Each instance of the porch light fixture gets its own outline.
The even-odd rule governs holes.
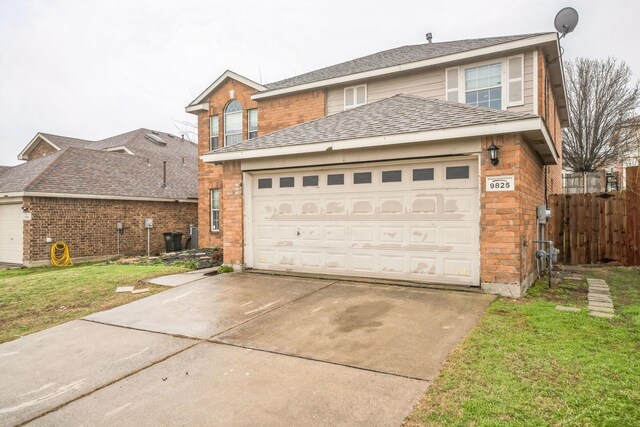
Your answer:
[[[492,165],[495,166],[499,164],[498,153],[499,147],[497,147],[493,142],[487,149]]]

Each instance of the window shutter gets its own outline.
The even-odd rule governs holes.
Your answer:
[[[447,101],[454,102],[459,102],[459,74],[460,70],[459,67],[455,67],[446,69],[446,91]]]
[[[515,106],[524,105],[524,81],[523,77],[524,73],[524,55],[519,55],[508,58],[508,100],[507,105],[508,107]]]

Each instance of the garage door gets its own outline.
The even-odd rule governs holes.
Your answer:
[[[22,203],[5,205],[0,204],[0,262],[23,264],[23,218]]]
[[[247,218],[247,263],[252,268],[372,277],[429,282],[479,285],[479,204],[477,159],[431,162],[391,163],[311,170],[260,172],[251,175],[251,203]]]

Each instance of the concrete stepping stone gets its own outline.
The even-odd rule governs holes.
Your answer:
[[[557,310],[561,311],[574,312],[578,312],[582,310],[579,308],[574,307],[562,306],[559,305],[554,308]]]
[[[579,276],[567,276],[563,279],[567,280],[578,281],[584,281],[584,278]]]
[[[587,281],[590,284],[599,284],[606,285],[606,281],[602,280],[603,279],[598,279],[588,278]]]
[[[612,303],[612,299],[610,297],[603,295],[588,295],[588,299],[590,302],[593,301],[605,302]]]
[[[590,287],[589,292],[589,294],[608,295],[610,294],[609,290],[599,289],[591,289]]]
[[[591,311],[590,310],[589,315],[594,317],[609,318],[613,318],[614,316],[614,314],[609,313],[605,313],[593,311]]]
[[[614,309],[613,308],[613,304],[611,303],[603,302],[591,301],[593,302],[589,302],[589,306],[608,308]]]
[[[613,308],[603,307],[596,307],[589,305],[588,309],[591,311],[594,311],[606,313],[614,313],[614,309]]]

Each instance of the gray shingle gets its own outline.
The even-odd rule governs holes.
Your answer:
[[[71,146],[56,152],[11,168],[0,176],[0,193],[19,192],[37,192],[159,198],[180,199],[197,198],[197,145],[177,137],[170,138],[166,133],[159,133],[167,143],[164,147],[145,140],[144,135],[153,131],[146,129],[140,129],[96,142],[87,141],[85,148]],[[127,146],[135,155],[103,151],[106,147]],[[162,188],[163,176],[163,161],[167,161],[167,188]]]
[[[389,135],[402,134],[518,120],[538,117],[529,113],[517,113],[409,95],[397,95],[373,103],[274,132],[236,145],[224,147],[211,152],[221,153],[326,142]]]
[[[39,133],[52,143],[61,149],[72,147],[82,148],[92,143],[92,141],[56,135],[44,133]]]
[[[366,56],[320,69],[264,85],[270,90],[280,89],[333,78],[405,64],[449,55],[534,37],[549,33],[530,34],[474,39],[404,46],[379,52]]]

